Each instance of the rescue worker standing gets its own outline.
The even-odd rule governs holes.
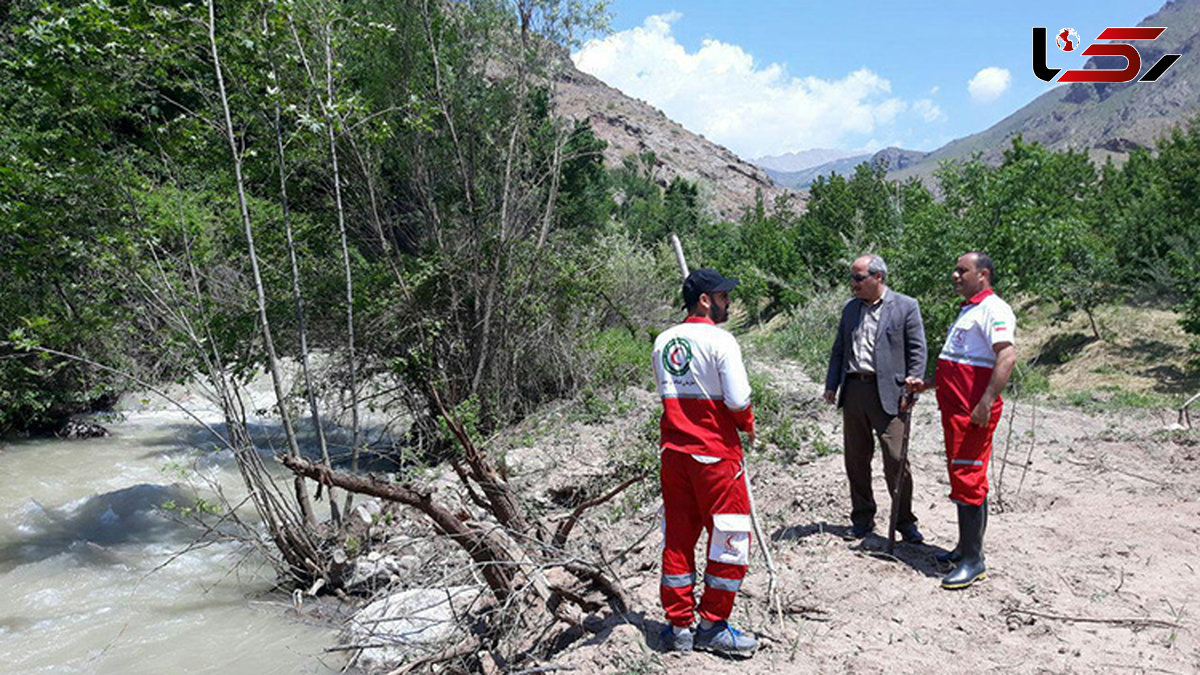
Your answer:
[[[994,293],[995,266],[985,253],[969,252],[958,259],[952,277],[956,292],[964,298],[959,315],[950,329],[938,360],[933,384],[914,377],[906,380],[906,388],[916,393],[936,386],[944,434],[951,488],[950,498],[957,504],[959,540],[955,549],[938,557],[940,561],[956,563],[955,567],[941,582],[943,588],[953,590],[965,588],[986,577],[982,543],[987,521],[987,471],[991,453],[993,433],[1002,414],[1003,402],[1000,395],[1008,382],[1016,362],[1015,339],[1015,317],[1011,307]]]
[[[660,480],[664,505],[662,572],[660,596],[669,624],[662,636],[666,648],[679,651],[702,649],[734,656],[750,656],[757,647],[757,640],[727,623],[749,561],[752,527],[739,429],[754,441],[754,419],[750,402],[751,390],[737,340],[718,325],[728,319],[729,293],[738,283],[709,268],[693,270],[683,284],[686,320],[660,334],[655,341],[652,358],[658,392],[662,400]],[[694,549],[702,528],[709,532],[703,593],[697,610],[701,621],[694,632],[696,572]]]

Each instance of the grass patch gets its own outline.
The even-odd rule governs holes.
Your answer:
[[[1009,393],[1015,398],[1020,399],[1049,393],[1051,388],[1048,376],[1038,367],[1025,362],[1018,362],[1011,377],[1009,385]]]
[[[1179,329],[1180,314],[1168,308],[1127,304],[1106,305],[1096,311],[1105,339],[1097,340],[1092,336],[1085,313],[1056,311],[1052,304],[1024,304],[1018,314],[1018,352],[1021,360],[1036,363],[1034,370],[1048,378],[1048,392],[1065,401],[1085,405],[1092,396],[1116,407],[1159,407],[1200,388],[1200,371],[1191,364],[1197,355],[1188,348],[1194,339]],[[1150,393],[1143,397],[1136,392]]]
[[[1051,400],[1062,402],[1075,407],[1096,411],[1103,411],[1125,409],[1171,409],[1179,407],[1178,398],[1151,391],[1133,391],[1113,385],[1102,385],[1093,389],[1079,390],[1071,390],[1051,396]]]
[[[750,378],[753,394],[758,441],[754,450],[755,454],[767,456],[774,461],[784,464],[800,463],[812,455],[823,456],[840,452],[839,448],[827,442],[822,432],[816,424],[805,420],[803,412],[794,399],[784,395],[775,385],[770,377],[761,373],[751,373]]]
[[[596,334],[587,346],[593,362],[592,383],[594,388],[607,386],[619,388],[625,386],[652,383],[650,357],[653,346],[651,341],[633,336],[627,329],[620,327],[613,327]]]
[[[843,288],[817,293],[803,305],[794,309],[787,315],[785,325],[770,336],[769,343],[783,355],[798,361],[806,375],[818,382],[823,382],[843,307],[848,298]]]

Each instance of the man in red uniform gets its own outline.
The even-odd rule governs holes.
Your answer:
[[[955,567],[942,581],[942,588],[953,590],[965,588],[986,577],[982,545],[987,519],[987,471],[991,453],[993,433],[1002,413],[1003,402],[1000,395],[1008,382],[1016,361],[1014,344],[1016,324],[1012,308],[994,293],[995,266],[985,253],[971,252],[959,257],[952,277],[956,292],[965,299],[959,315],[951,327],[939,357],[933,384],[917,378],[907,378],[905,387],[916,393],[937,386],[937,399],[942,418],[951,488],[950,498],[958,505],[959,544],[951,551],[938,557],[940,561],[955,563]]]
[[[673,650],[703,649],[734,656],[750,656],[757,647],[757,640],[727,623],[749,561],[751,518],[739,429],[754,441],[754,419],[750,404],[751,390],[736,338],[716,325],[728,319],[729,293],[738,283],[711,269],[698,269],[689,274],[682,288],[688,315],[684,322],[662,332],[655,341],[652,358],[658,392],[662,399],[660,480],[664,504],[661,599],[669,624],[663,635],[663,644]],[[698,608],[700,622],[694,633],[691,627],[697,609],[694,592],[696,582],[695,545],[702,529],[709,531],[708,556],[704,578],[704,589]]]

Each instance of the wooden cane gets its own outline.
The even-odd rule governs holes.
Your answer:
[[[907,462],[908,450],[912,420],[912,411],[915,404],[915,395],[910,392],[906,392],[903,397],[907,404],[907,411],[902,414],[904,421],[904,430],[899,461],[900,465],[895,482],[895,487],[891,491],[891,506],[888,535],[888,540],[885,551],[889,555],[893,554],[895,543],[895,538],[900,506],[900,494],[908,474]]]

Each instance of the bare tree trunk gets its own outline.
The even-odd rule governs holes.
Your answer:
[[[325,122],[328,147],[330,155],[335,202],[343,261],[346,291],[347,339],[347,355],[349,382],[352,442],[352,454],[351,469],[357,472],[360,455],[360,424],[358,412],[358,384],[353,303],[353,276],[345,220],[345,213],[335,127],[340,127],[340,119],[332,108],[333,98],[332,23],[326,23],[323,27],[323,45],[325,68],[324,96],[317,96]],[[287,18],[292,35],[297,47],[297,52],[314,91],[322,89],[308,61],[303,42],[297,30],[293,16],[288,13]],[[348,513],[352,507],[352,494],[348,493],[343,508],[343,513]]]
[[[215,0],[208,0],[208,31],[214,70],[224,121],[224,135],[229,145],[235,176],[240,211],[244,229],[254,281],[264,346],[268,357],[268,364],[277,400],[277,405],[287,440],[289,452],[293,457],[300,457],[299,447],[287,408],[277,356],[275,350],[266,309],[266,298],[255,248],[253,231],[249,215],[242,171],[242,159],[238,150],[220,59],[215,32]],[[296,497],[305,521],[313,527],[316,523],[306,485],[298,475],[294,483]]]
[[[312,421],[318,440],[322,458],[326,466],[331,466],[331,460],[311,374],[304,302],[302,296],[299,271],[288,203],[286,159],[283,141],[281,112],[277,101],[274,107],[274,122],[279,168],[281,206],[291,270],[292,285],[299,335],[301,366]],[[341,521],[333,488],[329,486],[327,497],[330,508],[331,522],[338,526]],[[320,485],[316,498],[320,498]],[[275,68],[272,64],[272,72],[275,73]]]
[[[351,402],[352,449],[351,470],[357,472],[360,453],[360,425],[358,411],[357,369],[355,343],[353,276],[346,229],[336,137],[334,128],[336,117],[329,107],[333,101],[332,24],[327,24],[325,36],[326,92],[328,100],[321,103],[325,113],[339,231],[344,265],[346,292],[347,332],[347,354]],[[352,507],[353,494],[347,493],[343,511],[348,513]]]

